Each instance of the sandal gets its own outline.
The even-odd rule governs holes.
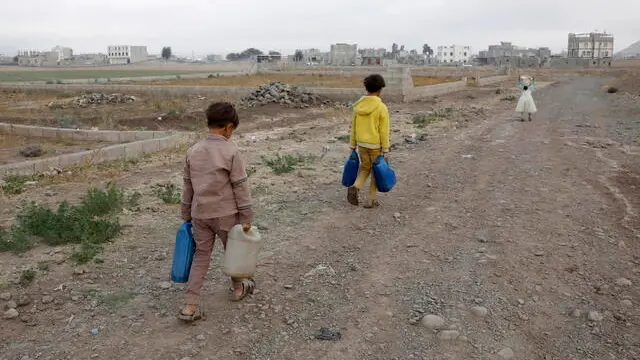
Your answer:
[[[349,187],[348,190],[347,197],[347,201],[352,205],[357,206],[359,205],[358,194],[358,189],[355,187]]]
[[[204,316],[204,312],[199,309],[201,308],[197,308],[192,314],[185,314],[181,311],[178,316],[179,319],[186,322],[193,322],[202,319]]]
[[[235,295],[232,291],[231,297],[231,301],[236,302],[243,300],[245,297],[249,295],[254,293],[255,285],[255,281],[252,279],[244,279],[241,281],[242,289],[242,294],[240,295]]]
[[[376,208],[380,205],[378,201],[376,200],[370,200],[372,201],[368,201],[363,207],[367,209],[372,209]]]

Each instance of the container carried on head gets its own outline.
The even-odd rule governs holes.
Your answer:
[[[261,237],[256,227],[252,227],[249,231],[245,232],[242,225],[238,224],[232,228],[228,235],[223,264],[223,272],[227,275],[233,278],[244,279],[253,277],[256,270],[261,242]]]
[[[524,86],[526,86],[531,89],[535,87],[535,81],[533,76],[525,75],[520,75],[518,81],[518,87],[523,90]]]

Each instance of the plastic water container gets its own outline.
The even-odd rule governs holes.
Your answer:
[[[376,186],[379,192],[385,193],[390,191],[396,183],[396,176],[394,171],[385,160],[383,156],[379,156],[375,161],[372,167],[372,171],[376,182]]]
[[[347,159],[344,166],[342,177],[342,185],[346,187],[350,187],[354,185],[358,174],[360,164],[359,157],[356,151],[353,151]]]
[[[192,233],[192,222],[186,222],[181,225],[177,233],[175,246],[173,256],[171,275],[171,280],[175,282],[182,283],[188,282],[189,276],[194,254],[196,249],[196,245]]]
[[[252,227],[248,232],[244,232],[242,225],[238,224],[232,228],[229,233],[223,263],[223,273],[234,278],[249,278],[253,276],[256,270],[261,242],[261,237],[256,227]]]

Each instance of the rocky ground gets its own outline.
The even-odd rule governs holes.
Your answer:
[[[400,180],[392,193],[382,196],[383,206],[373,211],[347,206],[338,179],[347,150],[348,110],[334,107],[304,109],[277,120],[269,111],[245,124],[237,141],[249,159],[252,185],[264,244],[257,280],[259,292],[239,305],[226,301],[227,282],[219,271],[220,248],[212,262],[204,303],[207,319],[189,327],[175,319],[183,297],[184,286],[168,282],[173,239],[180,222],[176,205],[165,205],[153,195],[152,185],[166,180],[180,185],[182,152],[160,154],[135,164],[77,170],[72,176],[44,181],[24,194],[3,199],[0,221],[8,224],[20,202],[31,198],[47,204],[76,199],[88,187],[112,178],[127,191],[141,191],[143,206],[123,213],[124,234],[106,248],[102,262],[79,266],[68,260],[69,248],[40,246],[22,256],[0,253],[1,303],[7,309],[0,325],[0,359],[538,359],[640,359],[640,296],[639,207],[640,169],[637,165],[638,103],[602,90],[610,79],[603,77],[582,77],[543,86],[534,94],[539,110],[532,122],[520,123],[513,115],[515,89],[496,94],[496,88],[480,88],[420,103],[391,105],[394,143],[391,160]],[[275,175],[262,159],[276,154],[305,155],[305,160],[290,174]],[[17,284],[24,269],[34,269],[34,282]]]

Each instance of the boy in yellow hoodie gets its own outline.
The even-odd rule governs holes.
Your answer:
[[[367,76],[364,80],[364,85],[368,95],[360,98],[353,106],[353,117],[351,129],[350,146],[352,150],[358,149],[360,160],[360,167],[355,184],[348,189],[347,201],[354,206],[359,206],[358,192],[363,187],[367,178],[371,176],[370,185],[367,202],[363,207],[368,208],[378,207],[377,194],[377,189],[374,178],[371,173],[372,165],[379,156],[383,154],[387,162],[390,145],[390,132],[389,113],[387,108],[380,98],[381,90],[386,86],[383,76],[376,74]]]

